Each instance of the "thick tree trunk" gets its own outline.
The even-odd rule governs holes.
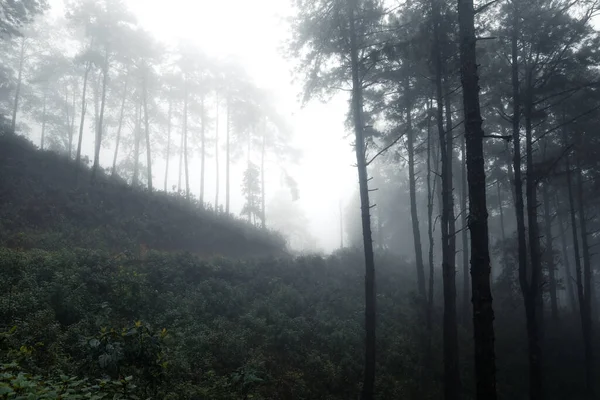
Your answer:
[[[361,400],[373,400],[375,392],[376,342],[376,305],[375,268],[371,224],[367,164],[365,159],[364,136],[363,130],[364,126],[362,111],[362,84],[359,72],[358,47],[355,28],[355,22],[356,0],[348,2],[349,8],[349,26],[351,57],[352,83],[352,106],[355,134],[355,150],[357,161],[361,207],[361,213],[364,253],[365,257],[365,328],[366,332],[365,345],[365,359],[364,380],[362,389]]]
[[[219,212],[219,202],[220,180],[220,175],[219,152],[219,93],[217,90],[216,97],[216,117],[215,140],[215,158],[216,176],[215,199],[214,208],[215,212]]]
[[[225,203],[225,211],[229,216],[230,210],[230,99],[228,96],[227,101],[226,128],[226,180],[225,184],[226,186],[225,191],[226,189],[225,198],[226,196]]]
[[[571,272],[570,255],[568,251],[566,233],[567,228],[563,219],[563,214],[559,207],[558,197],[556,197],[556,203],[557,215],[559,226],[559,235],[561,239],[562,261],[564,269],[564,276],[568,299],[571,311],[575,313],[578,308],[573,287],[573,276]]]
[[[591,366],[593,362],[591,358],[592,354],[591,338],[588,324],[587,311],[585,307],[585,297],[580,252],[576,208],[573,191],[572,173],[568,155],[566,159],[567,183],[572,233],[572,239],[576,273],[576,282],[578,299],[584,349],[584,355],[586,370],[586,387],[593,386],[593,376],[591,376]]]
[[[469,226],[471,242],[471,270],[475,352],[476,396],[478,400],[493,400],[497,398],[496,389],[496,375],[494,343],[495,339],[493,326],[494,316],[490,283],[490,263],[486,195],[486,184],[483,139],[484,135],[479,100],[479,91],[476,55],[476,40],[474,24],[473,0],[458,0],[459,20],[461,74],[465,128],[467,169],[469,190]]]
[[[164,186],[164,191],[167,192],[168,188],[168,181],[169,171],[171,152],[171,132],[172,124],[171,126],[172,118],[172,99],[170,96],[169,100],[168,113],[167,120],[168,118],[167,125],[167,138],[166,161],[165,173]]]
[[[122,128],[124,119],[125,112],[125,108],[126,100],[128,92],[128,84],[129,79],[126,79],[123,94],[121,101],[121,104],[118,124],[117,131],[116,141],[114,154],[111,174],[114,176],[116,175],[116,166],[120,144]]]
[[[546,181],[542,186],[542,192],[544,207],[545,249],[546,261],[548,269],[549,283],[549,288],[551,307],[551,314],[552,318],[555,322],[558,321],[558,310],[557,287],[555,272],[554,255],[552,231],[552,220],[550,212],[550,197],[548,191],[548,184]]]
[[[524,113],[525,120],[527,177],[526,182],[527,208],[528,233],[530,257],[527,290],[523,292],[526,312],[529,345],[530,381],[530,400],[540,400],[543,396],[542,367],[542,353],[541,344],[543,307],[541,285],[542,270],[540,253],[539,229],[537,215],[537,209],[538,205],[537,196],[538,177],[534,169],[533,156],[533,137],[531,117],[533,113],[533,101],[531,68],[528,68],[527,89]]]
[[[21,88],[22,84],[22,76],[25,58],[26,37],[22,37],[21,42],[19,60],[18,74],[14,100],[13,105],[11,125],[11,131],[15,134],[16,126],[17,116],[19,104]]]
[[[468,215],[467,202],[468,196],[466,158],[466,137],[461,144],[461,157],[462,161],[461,178],[461,207],[462,225],[461,236],[463,261],[463,291],[462,295],[463,299],[462,312],[463,320],[466,326],[468,324],[471,314],[470,305],[471,301],[470,290],[469,254],[468,231]]]
[[[593,329],[592,306],[592,277],[590,254],[589,250],[587,224],[585,210],[585,206],[583,186],[583,177],[581,169],[581,157],[578,155],[576,164],[577,168],[577,204],[581,235],[581,246],[583,262],[583,302],[580,306],[582,309],[582,316],[584,333],[583,335],[585,351],[586,385],[586,389],[593,398],[595,381],[594,379],[593,350]]]
[[[456,316],[455,253],[452,248],[454,240],[450,238],[455,234],[451,229],[453,225],[452,177],[450,164],[452,152],[448,152],[451,147],[448,143],[452,133],[444,129],[443,66],[441,44],[440,22],[441,18],[439,0],[432,0],[431,2],[434,31],[435,83],[436,89],[437,119],[441,158],[442,208],[441,226],[442,236],[442,263],[444,307],[443,328],[444,378],[444,399],[449,400],[457,400],[460,396],[460,381],[458,357],[458,333]]]
[[[108,81],[109,67],[109,54],[108,49],[105,49],[105,56],[103,69],[102,93],[101,98],[100,111],[97,123],[96,139],[95,143],[95,147],[94,162],[92,172],[92,181],[94,180],[98,171],[99,167],[99,162],[101,145],[103,134],[103,124],[105,107],[106,99],[106,94]]]
[[[147,83],[144,79],[143,96],[144,118],[144,125],[146,145],[147,163],[148,189],[151,193],[153,189],[152,174],[152,168],[151,145],[150,136],[149,119],[147,103],[148,101]]]
[[[432,167],[431,163],[433,142],[432,137],[430,112],[432,108],[432,100],[428,102],[428,108],[427,113],[428,117],[427,124],[427,197],[428,201],[427,205],[428,227],[428,238],[429,242],[428,257],[429,266],[428,289],[426,324],[427,330],[427,343],[426,359],[429,366],[433,369],[433,361],[431,353],[432,340],[433,320],[434,281],[434,251],[433,220],[433,214],[435,191],[435,186],[436,178],[432,176]]]
[[[84,128],[85,122],[85,118],[87,105],[86,100],[88,79],[92,64],[89,61],[86,66],[84,77],[82,95],[82,99],[81,114],[79,130],[78,142],[76,156],[76,164],[77,166],[76,171],[78,171],[79,164],[81,159],[81,155],[83,135]]]
[[[410,93],[410,83],[407,77],[405,83],[406,113],[407,128],[406,132],[407,138],[408,165],[410,205],[412,226],[413,239],[415,252],[417,275],[418,294],[424,302],[426,297],[425,271],[424,266],[422,250],[420,230],[416,197],[416,179],[415,168],[414,145],[414,134],[412,124],[412,99]]]

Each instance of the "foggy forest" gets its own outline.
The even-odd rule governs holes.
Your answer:
[[[369,400],[600,400],[600,257],[600,134],[594,132],[600,124],[600,0],[0,0],[0,399]]]

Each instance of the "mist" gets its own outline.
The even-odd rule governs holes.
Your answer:
[[[262,0],[258,1],[20,0],[0,2],[0,395],[7,398],[240,399],[468,399],[593,400],[600,394],[597,326],[600,321],[599,202],[600,43],[599,2],[556,0],[417,0]]]

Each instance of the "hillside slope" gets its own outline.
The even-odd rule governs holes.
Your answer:
[[[89,248],[100,248],[115,252],[138,249],[142,246],[163,251],[187,251],[204,256],[220,255],[232,257],[244,257],[283,254],[285,250],[285,241],[276,234],[258,229],[234,217],[216,213],[187,203],[181,196],[160,192],[150,193],[146,190],[129,186],[123,181],[101,174],[92,185],[90,168],[75,165],[74,161],[52,152],[37,150],[33,144],[21,137],[0,133],[0,245],[12,247],[54,249],[75,246]]]

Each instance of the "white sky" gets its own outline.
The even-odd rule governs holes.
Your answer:
[[[293,82],[292,70],[293,62],[286,59],[282,50],[289,33],[288,23],[284,19],[292,14],[291,0],[132,0],[126,0],[142,26],[153,33],[159,40],[168,42],[186,39],[195,43],[207,53],[215,57],[233,57],[239,60],[249,74],[259,85],[271,90],[275,94],[282,113],[289,116],[294,127],[296,145],[302,150],[303,156],[299,166],[293,169],[293,175],[299,183],[300,204],[311,223],[310,230],[324,250],[331,251],[339,246],[339,215],[338,210],[340,199],[345,203],[356,185],[357,179],[354,154],[348,140],[344,138],[344,121],[346,109],[346,94],[341,94],[326,104],[315,101],[302,108],[298,99],[301,88],[299,84]],[[277,179],[273,178],[266,188],[268,197],[277,191]],[[232,204],[239,212],[242,202],[239,191]],[[211,190],[212,182],[207,175],[207,200],[214,198]],[[160,176],[160,166],[154,176],[159,188],[165,175]],[[53,0],[57,12],[63,0]],[[237,190],[240,182],[233,182],[233,190]],[[200,179],[192,175],[190,180],[194,182]],[[212,165],[214,161],[208,160],[208,166]]]

